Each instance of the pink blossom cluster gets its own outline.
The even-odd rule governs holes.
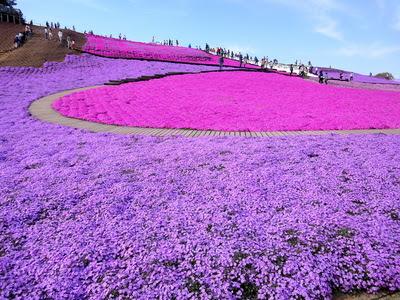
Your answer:
[[[236,71],[234,72],[217,72],[172,76],[160,79],[126,84],[119,86],[105,87],[73,93],[55,101],[52,107],[65,116],[97,122],[126,126],[169,128],[189,128],[206,130],[237,131],[288,131],[311,130],[343,130],[381,128],[400,128],[400,92],[354,89],[320,84],[292,77],[269,73]]]
[[[86,34],[87,42],[83,49],[86,52],[106,57],[117,58],[141,59],[167,61],[204,64],[215,65],[219,65],[219,57],[205,52],[201,50],[186,47],[182,47],[136,42],[124,40],[109,38],[90,34]],[[230,66],[239,67],[239,61],[228,59],[224,59],[224,66]],[[246,67],[251,68],[260,68],[257,66],[246,64]]]

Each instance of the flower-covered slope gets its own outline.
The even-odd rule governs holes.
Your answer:
[[[333,290],[400,288],[399,203],[398,196],[400,192],[399,138],[388,136],[345,136],[299,137],[273,139],[229,137],[188,139],[184,138],[124,137],[102,134],[97,135],[60,129],[53,132],[31,131],[22,139],[2,137],[4,146],[1,188],[4,192],[1,209],[2,227],[2,244],[0,296],[15,295],[17,299],[37,299],[41,297],[60,299],[103,299],[110,295],[142,299],[156,298],[197,299],[265,299],[269,295],[281,300],[302,296],[306,299],[329,299]]]
[[[322,85],[294,78],[269,73],[249,72],[221,72],[173,76],[146,82],[139,82],[113,87],[106,87],[78,92],[54,101],[53,107],[64,115],[96,122],[128,126],[168,128],[181,128],[206,129],[229,131],[284,131],[389,128],[400,128],[400,92],[353,89]]]
[[[106,57],[119,58],[127,58],[142,59],[166,61],[170,61],[201,64],[219,65],[219,57],[215,55],[212,55],[201,50],[185,47],[171,46],[136,42],[99,36],[90,34],[85,34],[87,42],[84,46],[83,51],[94,54]],[[224,59],[224,66],[230,66],[239,67],[239,62],[236,60],[228,59]],[[248,64],[247,63],[246,68],[258,68],[260,67]]]
[[[378,77],[365,75],[357,73],[353,73],[353,80],[355,82],[362,82],[374,84],[386,84],[399,85],[400,83],[400,82]],[[347,71],[343,71],[338,69],[322,67],[316,67],[318,68],[313,68],[313,72],[317,72],[319,75],[319,73],[322,69],[323,73],[323,74],[328,73],[328,77],[334,79],[340,79],[340,73],[343,72],[343,76],[342,80],[344,81],[348,81],[350,80],[350,76],[353,72]]]
[[[400,137],[395,135],[305,136],[273,138],[217,137],[186,138],[182,137],[121,136],[113,134],[98,134],[42,122],[28,115],[27,107],[35,99],[67,89],[99,84],[107,80],[141,75],[143,65],[99,58],[69,58],[67,63],[53,64],[42,69],[0,68],[0,275],[0,299],[258,299],[331,299],[332,291],[400,289],[400,204],[399,200],[400,188]],[[148,73],[158,73],[161,65],[145,62]],[[165,71],[175,71],[174,66],[163,65]]]

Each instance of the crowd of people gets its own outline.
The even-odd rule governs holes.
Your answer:
[[[163,40],[162,42],[158,41],[157,42],[154,36],[153,36],[151,40],[152,45],[153,44],[156,44],[172,46],[179,46],[179,41],[177,40],[176,39],[174,43],[174,40],[170,39]],[[191,47],[190,43],[188,47],[191,48]]]
[[[311,72],[319,76],[319,83],[323,83],[327,84],[328,83],[328,79],[333,80],[338,80],[338,78],[334,77],[329,77],[327,70],[320,69],[318,72],[318,68],[311,68]],[[345,74],[344,71],[340,71],[339,74],[339,80],[342,81],[353,81],[354,75],[354,73],[353,72]]]
[[[76,49],[76,43],[74,39],[69,35],[68,35],[66,39],[66,47],[69,49]],[[45,37],[45,39],[49,40],[53,40],[53,32],[52,28],[48,27],[45,27],[44,31]],[[59,43],[63,43],[63,31],[59,29],[57,33],[57,37],[56,39]]]
[[[51,22],[50,23],[46,21],[46,26],[44,29],[44,38],[47,40],[53,40],[53,29],[57,29],[57,37],[54,39],[63,44],[64,39],[63,38],[63,32],[60,28],[60,23],[58,22],[55,23]],[[33,27],[33,21],[30,21],[30,23],[26,25],[24,31],[19,33],[14,36],[14,47],[17,48],[21,47],[25,43],[29,36],[33,35],[32,25]],[[66,47],[70,49],[76,49],[76,44],[75,40],[69,34],[66,39]],[[73,26],[73,31],[75,31],[75,26]]]
[[[253,57],[248,54],[244,55],[240,52],[235,53],[235,52],[225,48],[220,47],[212,48],[206,43],[204,50],[208,53],[214,54],[225,58],[238,60],[240,67],[244,67],[249,63],[260,66],[263,69],[271,69],[275,68],[279,66],[283,66],[285,64],[279,64],[278,59],[272,59],[270,60],[268,56],[264,56],[261,60],[256,56]],[[311,72],[312,66],[311,62],[309,61],[307,66],[301,63],[301,60],[296,60],[295,63],[289,66],[291,74],[297,73],[301,76],[307,76],[308,73]],[[295,68],[298,68],[298,72],[295,72]],[[201,48],[198,49],[202,50]]]

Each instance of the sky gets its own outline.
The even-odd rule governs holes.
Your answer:
[[[120,33],[132,41],[150,42],[153,35],[158,42],[167,39],[178,40],[181,46],[191,45],[204,47],[207,42],[212,47],[220,47],[262,58],[266,56],[284,63],[293,63],[297,60],[304,62],[311,61],[314,66],[332,67],[363,74],[386,72],[392,73],[396,78],[400,78],[400,0],[197,0],[16,0],[17,8],[21,9],[27,21],[33,20],[35,26],[47,22],[60,22],[62,28],[75,26],[77,31],[92,30],[97,34],[117,37]]]

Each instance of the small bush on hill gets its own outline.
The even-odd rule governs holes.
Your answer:
[[[382,72],[384,73],[379,73],[375,75],[375,77],[384,78],[389,80],[393,80],[394,78],[394,77],[391,73],[387,72]]]

